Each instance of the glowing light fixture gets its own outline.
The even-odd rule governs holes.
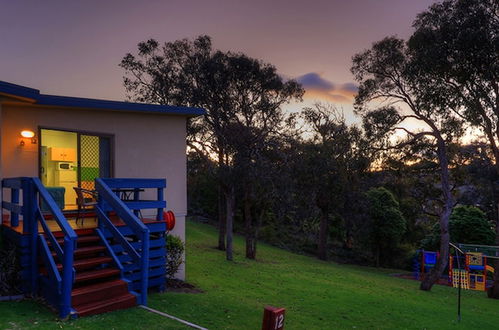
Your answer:
[[[36,135],[35,134],[33,131],[27,130],[22,130],[24,131],[20,131],[22,132],[20,133],[22,137],[27,138],[32,138]]]
[[[34,144],[38,143],[37,142],[37,140],[35,137],[35,133],[32,131],[28,130],[24,130],[20,132],[20,134],[22,138],[20,142],[20,146],[24,146],[25,144],[25,143],[24,139],[26,138],[31,139],[31,143]]]

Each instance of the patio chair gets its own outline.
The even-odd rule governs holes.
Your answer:
[[[77,202],[78,210],[77,214],[76,225],[81,216],[82,225],[85,218],[85,212],[88,210],[93,210],[95,205],[97,205],[97,197],[98,195],[96,190],[90,190],[78,187],[74,187],[77,197]]]

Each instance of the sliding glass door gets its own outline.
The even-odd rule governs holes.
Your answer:
[[[60,207],[66,210],[72,210],[77,208],[76,201],[76,194],[73,188],[78,187],[86,189],[93,190],[95,178],[112,176],[111,140],[111,136],[50,129],[41,129],[40,136],[40,177],[43,183],[49,190],[56,200]]]
[[[94,180],[97,178],[102,178],[111,177],[111,163],[110,138],[102,136],[95,135],[79,134],[79,156],[80,170],[78,183],[81,188],[92,190],[94,189]]]

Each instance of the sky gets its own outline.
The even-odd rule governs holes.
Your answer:
[[[124,100],[126,96],[123,84],[123,69],[117,66],[126,53],[135,53],[139,42],[152,38],[164,42],[206,34],[212,37],[214,48],[239,52],[275,65],[282,76],[299,80],[306,90],[304,103],[287,105],[287,110],[296,111],[316,101],[329,102],[343,110],[348,121],[356,122],[351,110],[356,86],[350,71],[352,55],[370,47],[372,43],[390,35],[406,38],[411,35],[413,19],[435,1],[431,0],[313,0],[306,1],[284,0],[251,1],[229,0],[180,1],[158,0],[87,0],[83,1],[51,0],[0,0],[0,80],[35,88],[46,94],[50,94],[118,100]]]

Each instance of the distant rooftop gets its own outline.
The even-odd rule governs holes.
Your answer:
[[[186,107],[141,103],[126,102],[75,97],[61,96],[41,94],[39,90],[2,81],[0,81],[0,96],[3,95],[27,99],[34,104],[48,106],[69,107],[91,109],[98,109],[122,111],[169,114],[191,116],[196,116],[205,114],[205,110],[201,108]]]

